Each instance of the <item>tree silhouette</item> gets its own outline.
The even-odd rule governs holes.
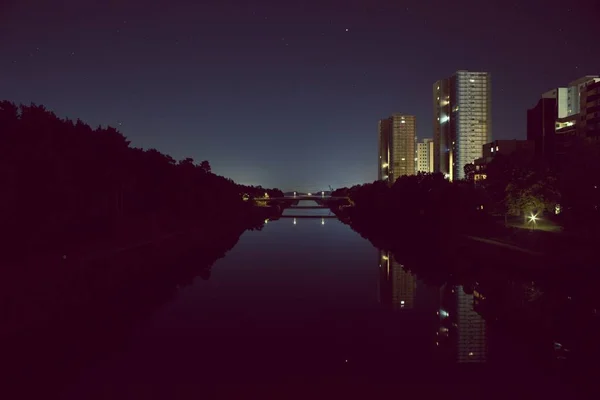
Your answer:
[[[248,215],[251,205],[242,199],[242,194],[249,191],[258,195],[256,188],[238,185],[230,179],[212,173],[209,162],[205,160],[196,165],[193,159],[187,158],[179,162],[155,149],[132,148],[126,137],[113,127],[98,127],[94,129],[80,120],[61,119],[43,107],[34,104],[18,106],[4,100],[0,104],[0,182],[4,188],[0,201],[0,219],[7,239],[6,246],[14,256],[47,251],[54,252],[72,249],[106,238],[121,236],[134,238],[198,226],[208,230],[218,226],[218,218],[227,215],[232,217]]]

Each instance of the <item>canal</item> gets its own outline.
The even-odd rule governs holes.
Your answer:
[[[84,346],[102,346],[102,351],[73,370],[58,393],[64,399],[121,398],[240,398],[255,397],[298,398],[332,396],[354,397],[415,394],[422,398],[436,395],[453,398],[493,395],[540,397],[549,394],[578,398],[567,380],[555,379],[560,373],[560,353],[543,353],[536,344],[540,339],[495,322],[502,313],[481,311],[483,296],[475,287],[449,282],[441,285],[422,282],[419,276],[407,271],[388,252],[380,250],[330,214],[329,210],[288,210],[279,220],[267,222],[261,231],[245,231],[235,247],[213,265],[209,276],[198,276],[187,285],[175,288],[174,295],[131,324],[104,327],[120,338],[107,346],[100,335]],[[530,286],[513,282],[523,293]]]

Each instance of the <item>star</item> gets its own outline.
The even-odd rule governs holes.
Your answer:
[[[347,28],[344,30],[347,32],[349,32],[349,29]]]

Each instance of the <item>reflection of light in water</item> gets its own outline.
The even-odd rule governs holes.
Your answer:
[[[293,224],[296,225],[296,218],[293,219]]]
[[[324,218],[322,218],[321,223],[323,226],[325,223]]]

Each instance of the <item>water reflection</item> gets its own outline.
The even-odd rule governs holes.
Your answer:
[[[487,343],[487,330],[486,323],[481,315],[475,311],[475,303],[476,299],[472,291],[461,285],[444,284],[440,289],[440,307],[437,313],[439,317],[439,325],[436,344],[447,358],[454,360],[459,363],[479,363],[487,361],[488,348]]]
[[[393,309],[414,309],[417,286],[417,280],[415,276],[404,269],[403,265],[397,262],[389,252],[380,250],[379,255],[380,281],[379,279],[379,295],[380,303]]]
[[[407,382],[414,377],[425,386],[441,385],[439,378],[461,373],[475,362],[483,378],[468,374],[464,384],[478,384],[486,376],[495,381],[498,375],[488,369],[497,366],[509,383],[525,371],[528,380],[548,361],[557,360],[564,364],[574,359],[584,366],[582,354],[598,355],[596,335],[600,319],[593,312],[544,282],[511,275],[499,269],[486,269],[474,261],[458,273],[452,267],[468,263],[454,260],[447,265],[427,260],[398,258],[402,253],[378,249],[323,210],[304,210],[303,215],[285,214],[278,220],[267,220],[262,230],[245,232],[235,247],[212,266],[216,255],[209,260],[195,251],[176,259],[164,258],[179,270],[169,283],[163,270],[140,284],[142,293],[166,293],[154,302],[131,289],[116,302],[114,310],[143,308],[145,319],[132,327],[119,328],[114,321],[115,314],[105,303],[99,307],[107,316],[107,330],[128,338],[111,356],[97,357],[105,361],[92,367],[81,367],[81,378],[70,399],[88,398],[88,389],[114,387],[114,398],[120,398],[127,386],[151,387],[156,382],[166,385],[192,384],[228,387],[240,381],[282,385],[291,377],[299,377],[297,386],[306,384],[308,377],[330,382],[338,390],[359,377],[376,388],[386,373],[390,382]],[[96,348],[107,337],[94,334],[87,348]],[[130,315],[123,319],[134,321]]]

